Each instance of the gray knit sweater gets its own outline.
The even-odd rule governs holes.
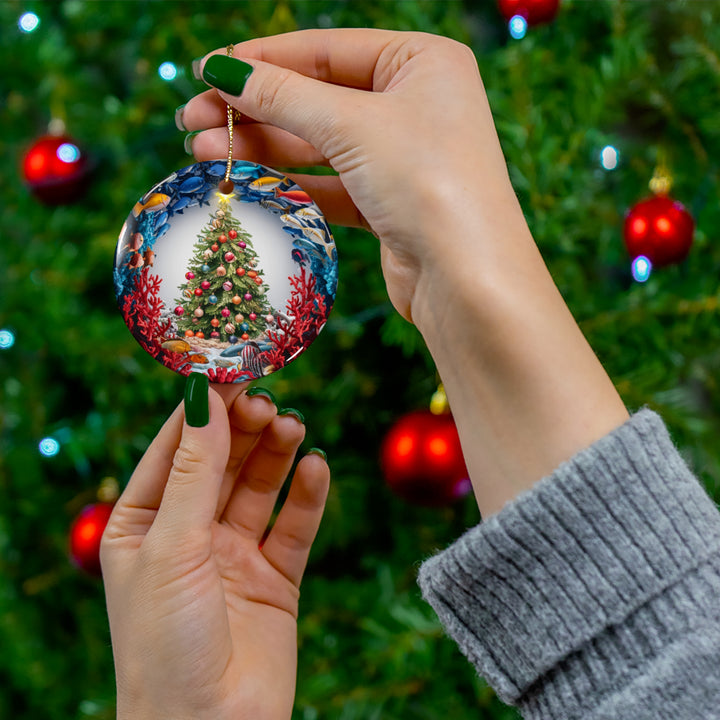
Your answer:
[[[426,600],[434,607],[450,636],[506,703],[518,705],[525,719],[706,720],[720,718],[720,513],[677,452],[660,417],[648,410],[642,410],[619,428],[559,467],[556,471],[421,567],[419,582]]]

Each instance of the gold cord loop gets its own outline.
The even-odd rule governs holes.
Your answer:
[[[227,161],[225,175],[219,186],[220,192],[224,194],[228,194],[232,193],[234,186],[230,178],[232,166],[233,144],[233,137],[234,121],[236,116],[233,108],[228,103],[227,107],[228,148]],[[231,44],[226,47],[226,53],[229,57],[233,55],[234,46]]]

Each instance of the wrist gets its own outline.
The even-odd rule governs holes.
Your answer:
[[[453,246],[428,269],[419,273],[412,304],[412,317],[428,345],[446,389],[481,512],[486,517],[577,453],[624,422],[629,416],[612,383],[589,346],[556,287],[522,217],[497,214],[483,222],[478,220],[470,245],[463,239],[462,258]],[[456,222],[456,232],[471,232],[467,219]]]

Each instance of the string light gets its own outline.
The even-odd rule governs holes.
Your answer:
[[[170,81],[174,80],[177,76],[178,73],[177,68],[174,63],[170,62],[163,62],[158,69],[158,73],[163,80]]]
[[[49,437],[45,437],[39,443],[38,447],[41,454],[46,457],[53,457],[59,453],[60,449],[60,443],[55,438]]]
[[[610,145],[605,146],[600,153],[600,161],[603,168],[609,171],[617,168],[619,161],[619,153],[616,148]]]
[[[0,332],[0,350],[10,349],[15,343],[15,336],[13,332],[7,329],[2,329]]]
[[[635,281],[640,282],[646,282],[650,276],[652,269],[652,263],[646,256],[640,255],[633,260],[632,267],[632,274]]]
[[[30,33],[37,29],[40,23],[39,17],[34,12],[26,12],[18,19],[18,26],[21,31],[26,33]]]
[[[521,15],[516,15],[511,18],[508,25],[510,36],[517,40],[524,38],[527,32],[528,24],[526,19]]]

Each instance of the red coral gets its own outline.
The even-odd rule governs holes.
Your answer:
[[[170,320],[160,321],[164,304],[159,295],[162,278],[149,272],[150,268],[146,266],[136,275],[132,291],[124,296],[121,312],[132,334],[144,349],[153,357],[160,361],[169,368],[183,375],[188,375],[192,368],[183,354],[167,351],[161,345],[163,339],[173,326]]]
[[[229,370],[224,367],[218,367],[217,370],[213,368],[209,368],[207,374],[211,381],[217,383],[232,383],[237,379],[240,374],[237,369],[234,368]]]
[[[301,267],[300,275],[288,277],[293,289],[290,298],[286,304],[288,320],[282,317],[277,318],[278,331],[268,331],[268,336],[274,347],[262,353],[260,357],[265,364],[274,366],[277,370],[282,367],[313,341],[326,321],[327,309],[324,296],[316,290],[316,276],[307,274],[305,268]]]

